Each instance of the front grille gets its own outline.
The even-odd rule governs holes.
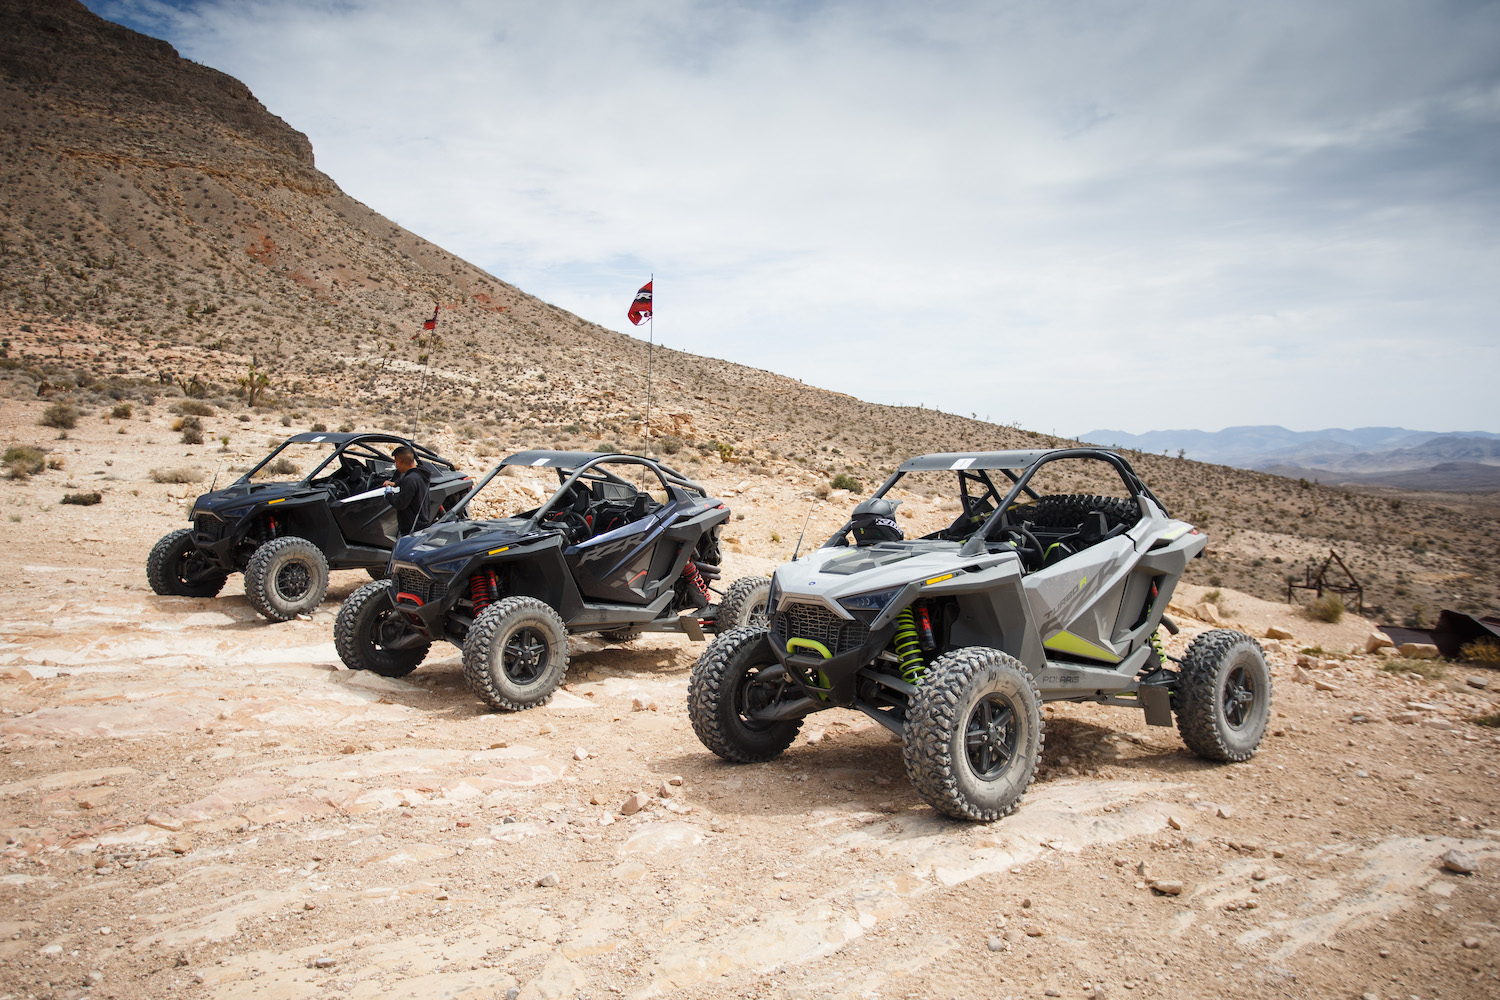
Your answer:
[[[416,597],[425,605],[442,599],[446,591],[445,582],[433,580],[416,571],[407,569],[399,569],[395,576],[395,588],[398,594],[410,594]]]
[[[815,641],[826,647],[834,656],[865,644],[869,638],[869,628],[860,621],[840,618],[821,604],[789,603],[774,615],[771,626],[772,636],[779,648],[784,649],[789,640],[796,638]]]
[[[201,514],[194,519],[193,526],[194,541],[200,545],[217,541],[222,537],[226,525],[221,519],[213,515]]]

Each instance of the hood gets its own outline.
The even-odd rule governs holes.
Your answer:
[[[193,511],[218,514],[222,516],[227,512],[274,500],[312,494],[318,491],[297,481],[285,482],[249,483],[236,482],[224,488],[200,495],[193,504]]]
[[[482,551],[537,539],[542,533],[527,534],[525,530],[529,520],[525,518],[502,518],[482,521],[470,520],[444,521],[399,539],[392,554],[393,561],[419,566],[465,560]]]
[[[775,583],[783,597],[811,599],[831,607],[840,599],[856,594],[887,590],[952,571],[960,565],[994,561],[994,555],[980,560],[959,558],[960,543],[934,540],[914,540],[903,542],[885,542],[863,547],[838,547],[818,549],[804,558],[781,566],[774,574]]]

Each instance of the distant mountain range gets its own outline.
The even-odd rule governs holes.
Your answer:
[[[1197,430],[1163,430],[1137,435],[1115,430],[1095,430],[1081,436],[1082,441],[1152,453],[1182,454],[1189,459],[1324,481],[1462,492],[1500,490],[1500,434],[1482,431],[1444,433],[1392,427],[1317,430],[1300,432],[1271,425],[1230,427],[1214,433]]]

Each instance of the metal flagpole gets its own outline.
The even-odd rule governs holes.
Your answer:
[[[652,396],[652,359],[654,351],[654,271],[650,279],[652,290],[652,310],[648,319],[648,365],[647,394],[644,427],[643,455],[649,457],[649,425]]]

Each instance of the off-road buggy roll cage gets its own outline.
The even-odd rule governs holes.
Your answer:
[[[987,452],[937,453],[914,457],[902,463],[869,498],[882,499],[904,478],[914,472],[956,472],[962,512],[951,526],[922,537],[929,539],[966,540],[960,556],[970,556],[982,554],[999,527],[1008,524],[1022,496],[1034,502],[1042,498],[1029,486],[1038,471],[1049,462],[1067,459],[1094,459],[1106,462],[1116,470],[1139,510],[1139,497],[1149,498],[1168,517],[1167,508],[1120,455],[1105,449],[1077,448],[1069,449],[1036,449]],[[848,545],[852,519],[833,534],[824,546]],[[1004,494],[989,473],[999,471],[1009,480]],[[970,494],[971,484],[980,488]]]
[[[530,450],[514,454],[504,459],[480,480],[437,522],[458,520],[467,516],[468,503],[507,467],[550,468],[555,470],[559,480],[558,488],[539,508],[516,515],[528,519],[522,532],[526,534],[538,530],[548,515],[559,511],[562,503],[578,496],[573,487],[581,481],[600,487],[595,492],[603,497],[624,500],[634,499],[642,490],[602,465],[636,465],[655,474],[669,497],[677,501],[689,501],[691,493],[704,500],[709,496],[706,488],[661,462],[627,454],[542,450]]]
[[[289,437],[269,453],[258,463],[236,480],[237,484],[248,484],[260,470],[270,464],[290,446],[298,444],[330,444],[334,447],[330,454],[297,482],[303,486],[324,486],[336,473],[321,482],[315,482],[322,471],[337,459],[342,468],[347,467],[346,458],[353,451],[353,458],[368,459],[394,468],[394,459],[390,453],[394,448],[382,451],[375,444],[410,447],[419,463],[457,472],[455,465],[432,450],[409,439],[392,434],[380,432],[304,432]]]

